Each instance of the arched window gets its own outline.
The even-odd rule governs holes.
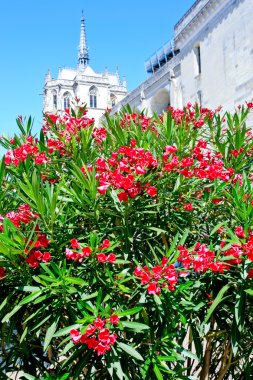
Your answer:
[[[97,108],[97,94],[98,92],[96,87],[94,86],[92,86],[89,91],[90,103],[90,108]]]
[[[63,98],[63,102],[64,110],[70,108],[70,94],[68,93],[64,93]]]
[[[113,94],[110,95],[111,102],[111,106],[114,107],[117,103],[117,99],[115,95]]]
[[[53,92],[52,97],[53,108],[56,109],[57,109],[57,96],[56,92]]]

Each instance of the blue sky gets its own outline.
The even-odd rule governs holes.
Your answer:
[[[77,52],[79,41],[81,12],[83,8],[85,18],[87,39],[90,57],[90,64],[95,71],[104,71],[106,66],[110,72],[114,72],[118,64],[120,76],[126,76],[128,90],[134,89],[140,83],[147,78],[144,68],[144,62],[151,54],[172,37],[174,24],[178,21],[194,2],[194,0],[173,1],[169,0],[130,0],[126,1],[106,0],[71,0],[13,0],[9,2],[5,1],[1,2],[0,29],[1,56],[0,61],[1,84],[0,99],[0,135],[5,134],[10,136],[17,131],[15,119],[19,115],[34,117],[34,127],[37,132],[42,124],[42,96],[45,73],[50,69],[53,77],[57,76],[58,67],[75,67],[77,63]]]

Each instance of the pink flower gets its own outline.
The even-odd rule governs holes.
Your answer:
[[[81,334],[79,330],[75,329],[71,329],[73,330],[70,330],[70,336],[74,344],[78,344],[81,338]]]
[[[74,254],[75,253],[71,250],[67,248],[66,249],[66,258],[69,259],[73,258]]]
[[[97,189],[100,194],[104,195],[106,192],[109,186],[110,185],[101,185],[103,186],[99,186]]]

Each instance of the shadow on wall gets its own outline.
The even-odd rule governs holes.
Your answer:
[[[159,114],[166,110],[167,108],[170,104],[170,95],[168,90],[164,89],[161,89],[152,97],[151,102],[151,112]]]

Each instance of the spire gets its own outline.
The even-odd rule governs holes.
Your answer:
[[[116,67],[116,75],[118,83],[119,86],[120,84],[120,78],[118,68],[118,64]]]
[[[83,11],[82,12],[81,24],[80,41],[78,57],[78,62],[80,66],[84,66],[88,65],[89,61],[88,49],[87,48],[85,30],[85,24],[84,20]]]
[[[49,69],[45,77],[45,83],[46,83],[52,80],[51,73]]]

